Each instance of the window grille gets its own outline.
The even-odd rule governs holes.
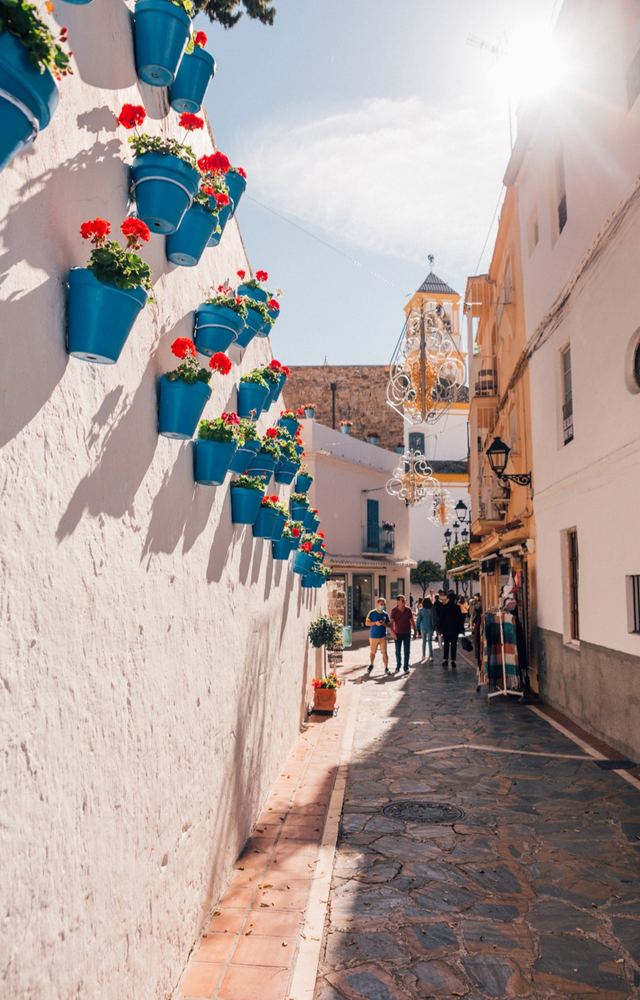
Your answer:
[[[562,353],[562,380],[563,402],[562,408],[563,424],[563,439],[565,445],[572,441],[574,436],[573,421],[572,382],[571,357],[570,347],[567,347]]]
[[[573,640],[579,640],[579,559],[577,531],[574,529],[567,532],[568,550],[569,590],[569,615],[570,637]]]

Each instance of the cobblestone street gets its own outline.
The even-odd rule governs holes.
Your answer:
[[[525,705],[476,693],[475,669],[460,660],[457,672],[443,670],[439,652],[434,665],[414,667],[408,679],[383,678],[380,663],[371,678],[363,679],[316,992],[316,1000],[397,1000],[409,997],[466,997],[470,1000],[505,997],[613,1000],[640,995],[640,791],[612,770],[602,769],[582,748]],[[403,800],[418,800],[446,806],[444,822],[412,822],[383,815],[383,806]],[[348,674],[369,659],[365,650],[353,650],[344,657]]]

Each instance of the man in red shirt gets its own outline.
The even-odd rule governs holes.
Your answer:
[[[399,673],[401,669],[402,648],[404,647],[404,673],[408,675],[409,671],[410,650],[412,629],[415,637],[415,627],[413,615],[411,609],[406,606],[404,596],[397,596],[397,606],[393,608],[390,614],[395,635],[396,667],[395,674]]]

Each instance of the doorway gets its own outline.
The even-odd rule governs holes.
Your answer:
[[[368,615],[372,608],[373,596],[373,576],[370,574],[353,574],[353,616],[354,628],[364,628],[367,615]]]

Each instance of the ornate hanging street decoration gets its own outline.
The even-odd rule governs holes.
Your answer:
[[[455,518],[455,508],[454,499],[448,490],[440,488],[433,494],[432,505],[432,510],[427,516],[429,520],[438,525],[444,527]]]
[[[387,482],[386,489],[389,494],[403,500],[407,506],[418,506],[428,500],[433,493],[439,486],[438,480],[432,475],[432,471],[425,457],[421,452],[411,449],[403,454],[401,462],[394,471],[393,478]]]
[[[433,301],[427,301],[412,309],[407,318],[404,330],[391,362],[387,396],[388,404],[411,424],[434,423],[447,413],[460,396],[466,380],[466,366],[451,333],[451,324],[442,305]]]

